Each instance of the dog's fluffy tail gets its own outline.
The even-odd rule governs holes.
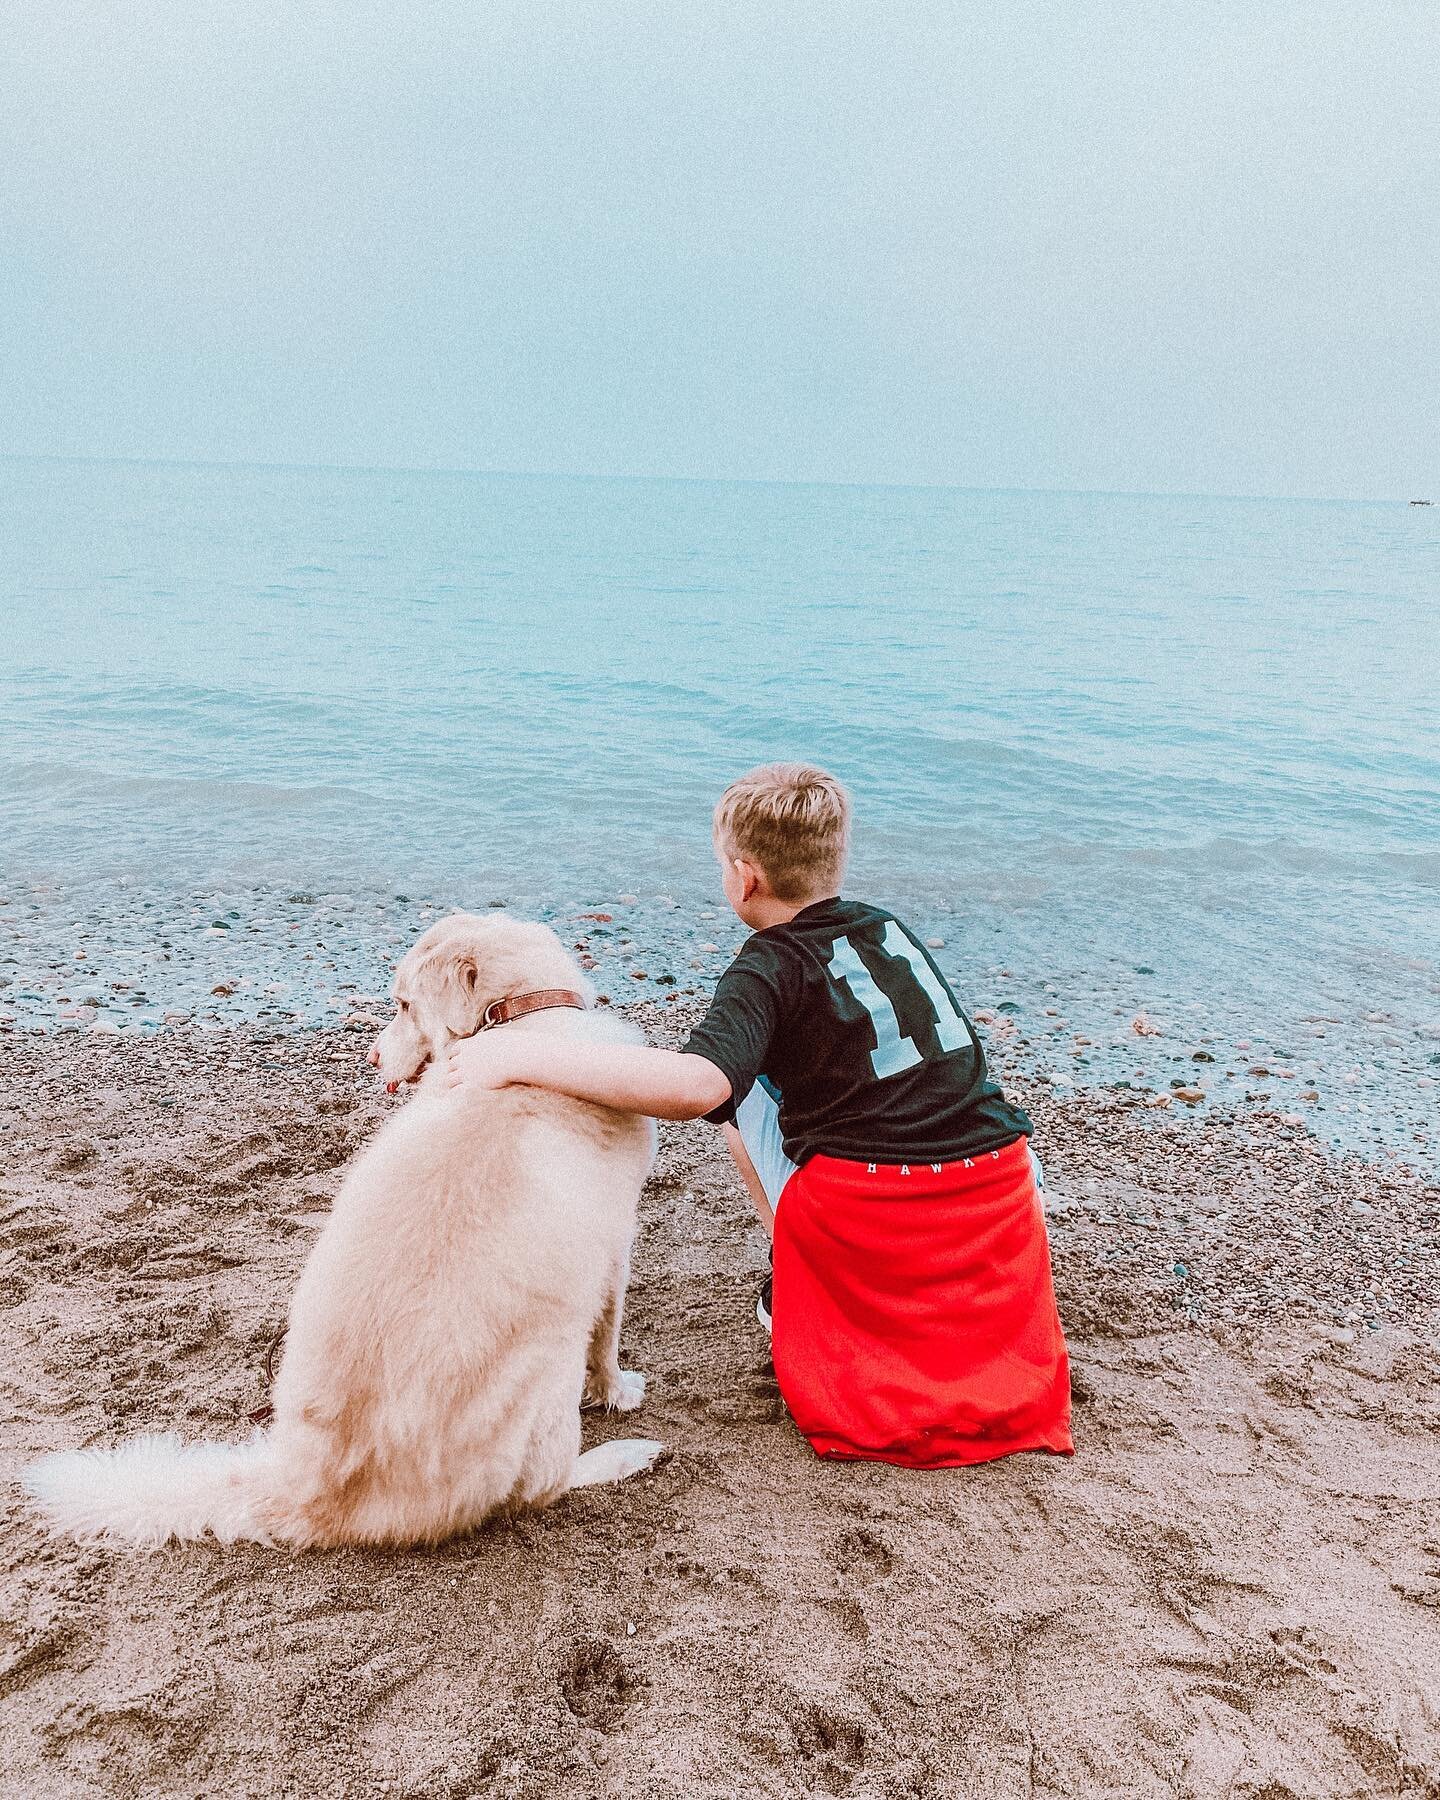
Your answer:
[[[198,1539],[210,1532],[223,1543],[272,1540],[258,1522],[256,1508],[265,1490],[275,1451],[265,1434],[258,1432],[245,1444],[185,1443],[171,1433],[142,1436],[112,1450],[84,1450],[53,1454],[28,1467],[21,1482],[58,1531],[80,1539],[155,1548],[173,1539]]]

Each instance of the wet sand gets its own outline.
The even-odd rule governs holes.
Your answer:
[[[1176,1126],[1137,1094],[1054,1090],[1012,1075],[1046,1158],[1057,1289],[1075,1360],[1075,1459],[1021,1456],[971,1472],[819,1464],[787,1421],[751,1309],[764,1246],[708,1127],[667,1128],[645,1203],[624,1336],[627,1362],[650,1373],[652,1394],[633,1424],[589,1423],[587,1439],[640,1427],[674,1450],[656,1473],[428,1552],[305,1555],[194,1545],[143,1557],[48,1541],[12,1479],[37,1452],[173,1425],[188,1435],[239,1436],[264,1395],[263,1356],[349,1156],[390,1106],[359,1061],[369,1027],[0,1037],[0,1311],[5,1541],[0,1579],[0,1759],[7,1793],[73,1795],[716,1796],[1309,1796],[1440,1795],[1440,1192],[1404,1167],[1335,1160],[1281,1113]],[[635,1008],[656,1041],[671,1041],[694,1001]]]

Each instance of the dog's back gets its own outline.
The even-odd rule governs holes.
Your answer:
[[[301,1516],[270,1522],[279,1536],[439,1538],[503,1505],[542,1501],[564,1488],[579,1448],[579,1411],[591,1333],[611,1290],[624,1287],[638,1195],[655,1150],[653,1124],[545,1091],[514,1087],[473,1094],[447,1092],[436,1071],[410,1104],[384,1127],[351,1170],[298,1286],[275,1401],[277,1437],[293,1432],[296,1448],[316,1471],[314,1491],[299,1494]],[[600,1014],[572,1014],[563,1029],[616,1040],[635,1034]]]
[[[621,1479],[652,1465],[663,1447],[650,1439],[616,1438],[579,1457],[581,1393],[628,1411],[643,1397],[643,1378],[620,1370],[615,1356],[638,1193],[655,1151],[652,1123],[531,1088],[450,1094],[436,1060],[446,1043],[475,1029],[494,997],[513,992],[585,983],[551,931],[525,922],[456,916],[433,926],[400,964],[393,1036],[399,1079],[420,1079],[415,1099],[386,1124],[351,1166],[294,1294],[271,1431],[240,1445],[184,1444],[169,1434],[48,1458],[27,1472],[26,1483],[56,1524],[76,1535],[151,1544],[206,1534],[305,1545],[434,1541],[473,1526],[501,1507],[543,1503],[571,1487]],[[638,1035],[606,1014],[558,1010],[508,1028],[572,1031],[604,1042]],[[399,994],[402,978],[412,982],[416,1003]]]

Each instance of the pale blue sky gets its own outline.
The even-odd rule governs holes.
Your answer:
[[[594,0],[9,0],[0,19],[0,452],[769,478],[1405,498],[1440,491],[1440,7],[1431,0],[1116,0],[598,3]]]

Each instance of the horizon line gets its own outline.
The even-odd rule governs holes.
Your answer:
[[[1417,502],[1392,496],[1240,494],[1189,490],[991,486],[939,481],[871,481],[796,477],[668,475],[545,469],[513,469],[432,464],[377,464],[154,456],[0,451],[0,462],[41,462],[158,467],[404,475],[434,475],[473,478],[736,486],[827,488],[892,491],[1085,497],[1147,498],[1286,502],[1300,504],[1407,505]]]

